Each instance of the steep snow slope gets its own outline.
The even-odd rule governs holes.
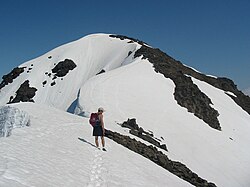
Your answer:
[[[66,187],[95,186],[139,186],[143,187],[148,186],[192,186],[184,181],[148,160],[138,155],[107,139],[106,140],[108,152],[104,152],[95,148],[93,145],[94,139],[91,135],[91,129],[87,119],[73,115],[45,106],[29,103],[24,104],[16,104],[13,106],[27,112],[30,116],[31,126],[13,131],[13,135],[7,138],[2,138],[0,142],[0,186],[9,187],[23,187],[32,186],[41,187],[46,186],[55,187],[62,186]]]
[[[219,186],[249,186],[250,162],[250,150],[249,146],[250,138],[250,116],[244,111],[224,92],[204,82],[193,79],[200,89],[212,99],[213,107],[220,112],[219,119],[222,127],[222,131],[218,131],[209,127],[206,123],[176,104],[173,94],[175,86],[172,81],[157,73],[152,69],[152,64],[147,61],[137,58],[133,63],[90,79],[80,90],[78,113],[80,109],[84,112],[94,111],[100,105],[106,108],[106,126],[110,129],[114,129],[119,132],[125,133],[117,123],[135,117],[139,125],[145,129],[154,132],[156,137],[164,137],[164,143],[166,143],[169,151],[167,154],[171,159],[180,161],[186,165],[200,176],[214,183]]]
[[[15,79],[13,83],[9,84],[2,89],[0,93],[0,105],[4,105],[9,101],[11,96],[15,96],[15,93],[19,87],[25,80],[29,80],[30,84],[30,87],[34,87],[38,89],[34,98],[33,98],[35,102],[49,105],[66,111],[72,103],[77,98],[77,94],[81,86],[84,82],[98,73],[102,70],[108,71],[114,69],[123,65],[123,63],[129,63],[128,53],[135,51],[138,46],[136,43],[131,43],[121,42],[104,34],[96,34],[94,35],[90,35],[68,44],[63,45],[35,59],[29,61],[20,65],[20,67],[26,67],[23,73]],[[51,70],[60,62],[66,59],[69,59],[73,61],[77,67],[69,72],[66,76],[57,78],[53,80],[54,75]],[[43,87],[43,81],[48,81]],[[51,86],[54,81],[55,85]]]

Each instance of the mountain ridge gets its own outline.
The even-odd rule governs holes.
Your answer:
[[[250,120],[248,103],[249,97],[244,95],[230,79],[207,76],[188,67],[156,48],[151,47],[140,40],[120,35],[98,34],[87,36],[78,40],[59,47],[35,59],[24,63],[3,78],[0,96],[0,105],[5,105],[10,101],[30,101],[35,101],[27,106],[28,112],[35,110],[35,106],[44,105],[64,112],[69,111],[73,113],[82,115],[84,123],[83,129],[89,131],[87,117],[100,106],[105,107],[105,127],[111,131],[145,143],[155,150],[160,148],[153,144],[155,137],[162,137],[160,143],[168,148],[162,152],[170,159],[178,161],[185,164],[193,172],[198,174],[192,175],[198,180],[205,179],[219,186],[247,186],[248,165],[236,164],[243,161],[249,163],[250,151],[248,147],[250,129],[248,124]],[[125,121],[129,118],[135,118],[144,130],[127,130],[117,124]],[[153,132],[154,136],[149,142],[145,142],[147,132]],[[43,114],[45,123],[48,127],[51,122]],[[89,139],[90,135],[85,132],[81,140]],[[161,164],[167,162],[164,156],[159,156]],[[74,138],[79,142],[79,135],[73,134]],[[19,90],[22,86],[25,82],[26,90]],[[18,104],[9,104],[22,108],[22,103]],[[76,142],[72,141],[71,145],[74,150]],[[128,143],[133,140],[128,139],[122,143]],[[39,123],[34,116],[33,123]],[[26,131],[32,130],[32,120],[31,125]],[[49,115],[53,116],[52,108]],[[237,170],[237,174],[230,170]],[[218,173],[224,172],[222,177]],[[116,147],[114,143],[107,142]],[[196,180],[195,185],[200,185]],[[62,134],[67,133],[63,129]],[[152,155],[161,154],[156,152]],[[36,91],[31,93],[28,90]],[[59,117],[54,116],[53,120]],[[61,136],[58,132],[56,136]]]

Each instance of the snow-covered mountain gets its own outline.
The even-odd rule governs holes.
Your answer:
[[[0,125],[3,129],[12,128],[13,118],[17,121],[28,121],[30,126],[12,130],[12,135],[7,138],[0,138],[0,186],[156,186],[250,186],[250,150],[249,146],[250,138],[250,98],[242,93],[232,81],[226,78],[219,78],[205,75],[191,68],[186,66],[159,50],[150,46],[144,42],[120,35],[93,34],[57,48],[12,70],[8,75],[3,76],[3,80],[0,84],[0,110],[5,117],[1,118]],[[107,131],[107,152],[103,152],[95,148],[90,125],[88,123],[88,115],[101,106],[105,108],[105,127]],[[10,112],[6,112],[6,104],[14,110],[7,110],[28,114],[23,117],[18,114],[14,115]],[[132,121],[132,126],[127,125]]]

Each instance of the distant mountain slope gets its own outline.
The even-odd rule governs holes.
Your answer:
[[[37,103],[43,103],[63,110],[67,110],[77,97],[77,94],[82,84],[87,80],[102,71],[108,71],[121,66],[128,56],[129,51],[135,51],[137,46],[136,44],[127,44],[111,38],[107,35],[99,34],[91,35],[65,45],[59,47],[37,58],[22,64],[17,68],[13,69],[13,71],[3,77],[3,81],[0,85],[1,92],[0,93],[0,104],[5,104],[12,101],[17,96],[20,98],[15,100],[20,101],[31,101],[33,100]],[[27,91],[19,91],[19,95],[15,93],[20,89],[20,87],[26,80],[28,85],[28,86],[37,90],[30,93],[24,93]]]

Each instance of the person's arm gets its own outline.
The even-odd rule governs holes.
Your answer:
[[[101,115],[100,118],[101,124],[103,131],[103,136],[105,134],[105,130],[104,125],[103,115]]]

